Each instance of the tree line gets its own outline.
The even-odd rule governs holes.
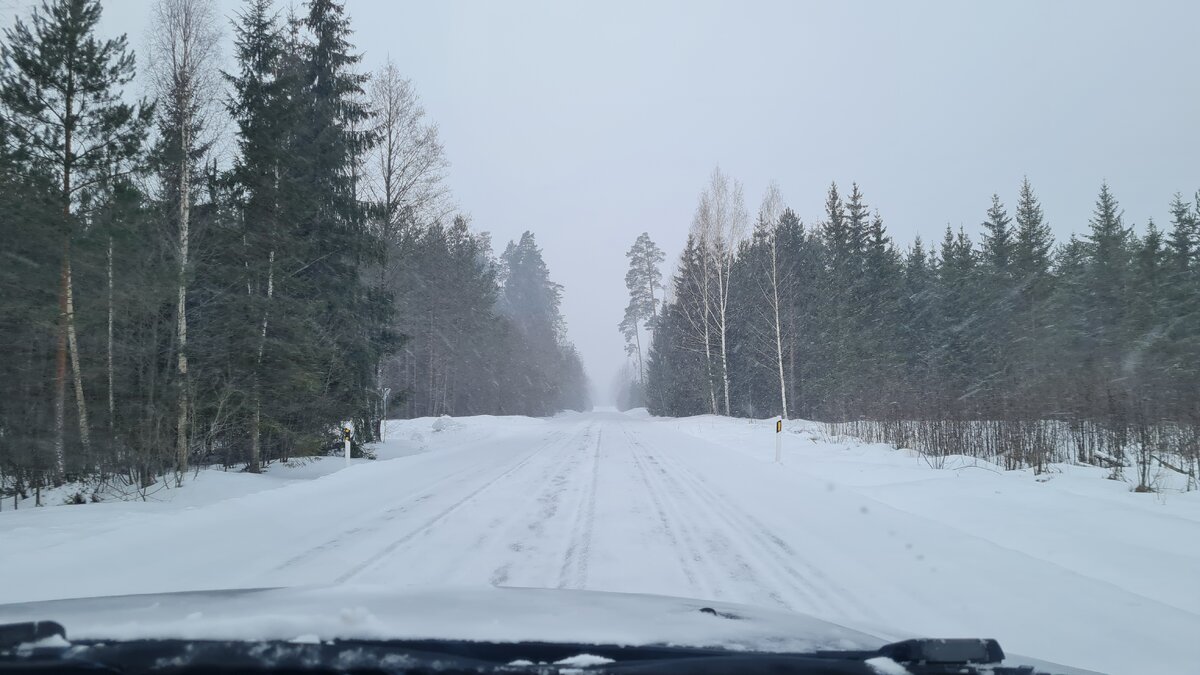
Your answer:
[[[560,287],[553,283],[531,232],[495,256],[488,235],[472,231],[465,216],[453,213],[445,181],[447,162],[435,126],[427,121],[411,83],[390,62],[371,76],[361,71],[349,18],[337,0],[312,0],[285,16],[267,0],[247,0],[232,21],[234,68],[218,70],[222,26],[211,0],[158,0],[152,7],[146,99],[130,92],[138,65],[126,39],[96,35],[102,9],[99,0],[48,0],[4,32],[0,48],[0,383],[0,496],[24,497],[44,486],[78,479],[146,486],[165,476],[179,482],[192,466],[216,464],[257,472],[274,460],[322,453],[334,445],[341,425],[352,423],[356,449],[378,438],[384,416],[505,413],[540,414],[588,406],[584,372],[559,316]]]
[[[823,219],[806,227],[771,185],[752,224],[738,183],[716,170],[702,195],[667,298],[655,316],[644,381],[644,401],[658,415],[710,414],[798,417],[829,422],[833,429],[941,455],[960,454],[992,458],[1012,468],[1032,466],[1040,470],[1053,461],[1080,461],[1111,467],[1115,475],[1134,467],[1139,488],[1152,488],[1152,469],[1187,473],[1189,486],[1195,486],[1200,434],[1200,200],[1174,196],[1167,232],[1149,221],[1139,233],[1128,222],[1108,185],[1101,186],[1085,233],[1056,244],[1031,183],[1020,184],[1012,212],[997,194],[984,214],[977,241],[963,228],[947,228],[941,243],[930,248],[918,237],[905,251],[898,248],[857,184],[845,196],[835,183],[828,190]]]

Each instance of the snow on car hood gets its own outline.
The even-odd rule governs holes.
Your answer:
[[[638,594],[572,590],[501,588],[400,590],[370,586],[331,586],[129,595],[0,605],[0,623],[50,619],[65,625],[69,639],[131,639],[173,638],[210,640],[383,639],[450,639],[509,642],[536,641],[631,645],[661,644],[775,651],[810,651],[818,649],[872,649],[884,643],[882,639],[805,615],[733,604]],[[717,614],[699,611],[711,607]]]
[[[306,642],[335,639],[435,639],[510,642],[530,641],[617,645],[665,645],[784,652],[874,649],[891,640],[915,636],[892,633],[885,639],[804,614],[737,604],[653,595],[577,590],[490,587],[486,588],[402,589],[361,585],[222,590],[114,596],[0,605],[0,623],[51,620],[64,624],[69,639],[99,639],[286,640]],[[1008,653],[1005,665],[1030,665],[1065,675],[1092,675],[1096,673]]]

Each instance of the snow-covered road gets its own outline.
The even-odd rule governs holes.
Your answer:
[[[1103,672],[1184,672],[1194,660],[1188,652],[1200,629],[1200,503],[1185,494],[1166,504],[1110,486],[1093,476],[1046,483],[986,470],[934,471],[895,451],[797,433],[786,434],[785,462],[773,463],[773,429],[766,424],[708,418],[657,420],[617,413],[566,414],[551,419],[481,418],[396,423],[380,454],[390,461],[362,461],[314,479],[283,482],[237,496],[192,504],[104,504],[0,513],[0,602],[127,593],[348,582],[408,587],[500,585],[651,593],[728,601],[800,611],[888,638],[912,635],[995,637],[1013,651]]]

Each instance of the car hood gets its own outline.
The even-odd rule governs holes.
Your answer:
[[[454,588],[410,590],[369,586],[335,586],[229,590],[114,596],[0,605],[0,623],[52,620],[66,626],[68,639],[136,640],[141,639],[244,640],[424,639],[636,645],[666,645],[780,652],[809,652],[819,650],[869,650],[906,635],[891,633],[887,639],[803,614],[736,604],[651,595],[593,591],[520,588]],[[1089,672],[1010,655],[1005,664],[1037,666],[1068,675],[1085,675]]]

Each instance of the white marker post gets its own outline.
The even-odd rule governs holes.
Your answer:
[[[781,463],[781,450],[782,428],[782,420],[777,420],[776,425],[775,448],[775,463]]]
[[[344,452],[345,461],[349,462],[351,455],[351,430],[348,426],[343,428]]]

